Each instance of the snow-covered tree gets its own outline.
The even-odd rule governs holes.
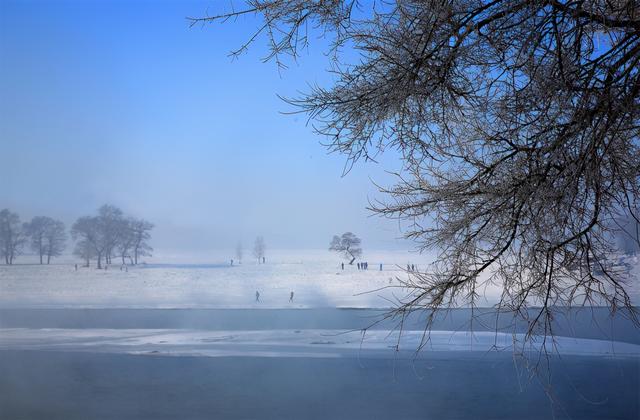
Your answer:
[[[346,232],[340,236],[334,235],[328,250],[338,252],[352,265],[356,258],[360,257],[362,253],[361,243],[361,239],[351,232]]]
[[[153,224],[143,219],[132,219],[131,224],[131,228],[133,236],[133,243],[132,247],[133,251],[133,258],[134,264],[138,264],[139,258],[143,256],[152,256],[153,249],[148,242],[151,237],[150,232],[154,227]]]
[[[95,247],[86,239],[82,239],[75,243],[73,254],[78,257],[85,261],[85,267],[90,267],[90,261],[96,257]]]
[[[66,234],[64,223],[45,216],[35,216],[29,223],[25,224],[25,233],[30,239],[30,243],[31,249],[39,255],[40,264],[44,264],[44,257],[46,256],[48,265],[52,257],[59,256],[65,248]]]
[[[26,239],[25,230],[23,225],[21,225],[19,215],[10,211],[7,209],[0,210],[0,256],[4,258],[6,265],[12,265],[16,257],[21,253],[23,245]]]
[[[104,254],[106,264],[111,264],[111,260],[115,249],[123,235],[126,234],[126,222],[123,211],[116,206],[105,204],[98,209],[98,224],[102,239],[105,253]]]
[[[95,216],[85,216],[80,218],[72,225],[71,232],[72,238],[82,244],[80,248],[76,247],[76,255],[81,254],[87,261],[91,258],[86,256],[92,254],[97,260],[97,268],[102,269],[102,260],[105,256],[108,242],[105,238],[103,226],[100,218]],[[87,248],[91,248],[91,252],[87,252]]]
[[[116,248],[121,259],[122,264],[126,264],[127,257],[132,265],[133,263],[133,250],[136,239],[135,233],[133,229],[134,219],[128,218],[130,219],[123,220],[120,226]]]
[[[25,234],[29,237],[31,249],[39,255],[40,264],[44,263],[43,259],[45,254],[45,233],[49,224],[53,220],[43,216],[38,216],[33,218],[29,223],[25,223]]]
[[[67,235],[64,223],[62,221],[52,220],[45,232],[45,253],[47,257],[47,264],[50,264],[51,258],[54,257],[60,256],[64,250],[66,246]]]
[[[85,250],[88,245],[93,248],[92,252],[97,260],[98,268],[102,268],[102,260],[105,259],[106,264],[110,264],[112,256],[117,252],[124,262],[127,256],[137,265],[140,256],[150,255],[153,250],[148,242],[153,224],[143,219],[126,218],[121,209],[111,205],[103,205],[98,211],[98,216],[82,217],[76,221],[71,230],[73,238],[84,241],[78,254],[88,254]]]

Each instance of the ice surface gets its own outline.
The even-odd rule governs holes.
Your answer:
[[[285,357],[335,357],[355,355],[370,357],[390,357],[397,344],[400,351],[411,355],[425,339],[423,354],[435,351],[470,351],[479,352],[496,351],[537,352],[545,346],[550,351],[556,351],[563,355],[626,357],[640,358],[640,345],[613,341],[562,337],[549,338],[545,345],[541,340],[530,342],[523,348],[524,335],[487,332],[449,331],[434,331],[425,337],[422,331],[403,331],[401,335],[396,331],[384,330],[357,331],[316,329],[291,330],[218,331],[179,329],[0,329],[0,350],[37,350],[80,351],[158,355],[222,357],[227,356]]]

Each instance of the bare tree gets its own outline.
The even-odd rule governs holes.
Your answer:
[[[25,224],[25,233],[30,239],[31,250],[38,252],[40,264],[44,264],[44,257],[47,256],[47,264],[50,264],[51,257],[60,256],[65,247],[66,235],[64,223],[45,216],[38,216],[33,218],[30,223]]]
[[[131,227],[133,235],[133,252],[134,264],[138,264],[139,257],[144,256],[151,256],[153,249],[148,243],[148,241],[151,237],[150,232],[154,226],[152,223],[142,219],[133,219],[131,223]]]
[[[85,239],[82,239],[77,242],[74,249],[73,254],[85,261],[85,267],[89,267],[91,259],[95,258],[97,256],[95,252],[95,248],[90,242]]]
[[[32,250],[38,253],[40,264],[43,264],[43,258],[46,252],[45,235],[48,225],[53,220],[43,216],[40,216],[32,218],[31,222],[25,224],[25,233],[30,239],[30,245]]]
[[[4,257],[5,263],[7,265],[12,265],[15,259],[20,253],[26,238],[24,226],[21,225],[19,215],[10,211],[7,209],[0,210],[0,256]]]
[[[102,269],[102,260],[105,256],[108,243],[104,236],[104,230],[100,218],[95,216],[86,216],[80,218],[72,225],[71,234],[74,240],[79,239],[80,248],[76,247],[76,255],[81,255],[88,262],[90,258],[89,255],[93,255],[97,260],[97,268]],[[91,252],[87,252],[87,248],[91,248]]]
[[[84,241],[84,245],[91,245],[97,261],[97,268],[101,270],[103,257],[106,264],[110,264],[114,251],[127,231],[127,222],[122,211],[118,208],[112,205],[103,205],[98,210],[98,216],[82,217],[77,220],[72,227],[71,232],[74,239],[79,238]]]
[[[115,206],[106,204],[99,208],[98,215],[99,228],[101,232],[101,237],[105,251],[105,263],[110,265],[114,250],[121,238],[121,237],[126,231],[126,222],[122,210]]]
[[[57,220],[53,220],[49,223],[45,233],[45,251],[47,258],[47,264],[50,264],[51,258],[54,257],[60,256],[64,250],[66,246],[67,235],[64,223]]]
[[[241,242],[238,242],[237,246],[236,247],[235,254],[236,258],[240,264],[242,262],[243,254],[243,247]]]
[[[462,305],[475,307],[484,287],[493,284],[503,289],[497,309],[512,312],[528,320],[529,334],[551,335],[554,311],[577,305],[605,305],[638,321],[625,285],[629,278],[611,259],[617,250],[613,220],[625,216],[640,221],[640,7],[635,0],[608,1],[520,0],[403,1],[362,4],[354,0],[285,1],[247,0],[244,8],[196,19],[192,23],[222,21],[252,13],[262,16],[264,22],[234,54],[239,54],[264,33],[271,50],[269,56],[282,66],[282,56],[298,57],[314,29],[333,37],[331,56],[332,86],[317,86],[302,97],[288,101],[310,116],[319,134],[326,137],[329,149],[347,155],[347,170],[359,159],[374,159],[387,148],[397,148],[404,164],[396,185],[380,188],[389,197],[370,206],[376,213],[405,221],[406,237],[415,240],[420,250],[433,249],[439,254],[436,262],[426,272],[410,274],[404,285],[413,291],[399,303],[397,314],[401,317],[413,309],[439,309]]]
[[[127,256],[133,264],[137,264],[140,256],[150,255],[153,250],[147,242],[150,238],[150,231],[154,228],[153,224],[143,219],[127,218],[119,208],[111,205],[103,205],[98,211],[98,215],[91,217],[80,217],[72,227],[71,232],[74,240],[79,238],[81,243],[76,248],[75,254],[80,256],[88,262],[93,257],[97,258],[98,269],[102,268],[102,258],[109,265],[116,250],[124,263]],[[91,252],[86,249],[92,247]]]
[[[122,265],[126,264],[126,259],[127,257],[133,266],[133,258],[132,253],[137,237],[133,227],[137,220],[131,218],[122,221],[120,225],[120,230],[118,234],[118,240],[116,246],[118,253],[121,258]]]
[[[258,236],[255,241],[253,250],[253,254],[255,258],[257,258],[259,264],[263,261],[265,256],[266,246],[264,239],[262,236]]]
[[[356,258],[360,257],[362,253],[361,243],[361,239],[351,232],[347,232],[340,236],[334,235],[334,236],[330,244],[329,250],[338,252],[352,265]]]

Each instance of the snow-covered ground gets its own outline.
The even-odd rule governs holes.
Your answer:
[[[406,278],[406,266],[410,263],[422,269],[431,261],[430,257],[405,251],[368,252],[363,259],[369,262],[369,269],[364,271],[348,265],[342,271],[339,257],[327,251],[285,250],[269,252],[266,264],[258,264],[252,259],[245,259],[244,264],[231,266],[228,258],[221,254],[183,256],[166,254],[147,259],[147,263],[121,270],[116,258],[107,271],[81,267],[76,272],[73,265],[78,261],[68,257],[57,259],[53,265],[35,265],[35,258],[23,255],[14,266],[0,266],[0,308],[188,308],[316,308],[329,307],[384,308],[389,307],[408,292],[397,287],[397,278]],[[624,264],[630,268],[631,278],[628,289],[635,304],[640,303],[640,260],[638,256],[625,258]],[[484,289],[485,295],[478,306],[490,306],[496,302],[500,292],[496,286]],[[260,292],[260,302],[256,302],[255,292]],[[291,291],[295,293],[293,301],[289,301]]]
[[[156,257],[144,265],[129,268],[123,272],[115,262],[107,271],[81,267],[75,272],[73,259],[63,259],[51,265],[23,264],[34,259],[23,257],[22,263],[11,266],[0,266],[0,307],[54,307],[171,308],[297,308],[320,307],[388,307],[395,296],[403,296],[403,291],[396,288],[379,289],[397,285],[396,277],[407,276],[401,268],[410,263],[425,266],[429,260],[414,253],[402,252],[368,253],[365,258],[369,263],[369,269],[365,271],[346,264],[342,271],[339,257],[326,251],[275,251],[267,255],[266,264],[257,264],[253,259],[231,266],[229,260],[213,257],[209,261],[202,256],[198,259],[172,256]],[[255,291],[260,292],[260,302],[256,302]],[[293,302],[289,301],[292,290],[294,294]]]

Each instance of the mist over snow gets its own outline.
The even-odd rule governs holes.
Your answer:
[[[223,53],[235,30],[218,34],[188,27],[183,18],[208,9],[208,1],[164,2],[160,8],[149,3],[67,2],[9,2],[0,4],[0,93],[0,186],[0,208],[9,208],[26,220],[44,214],[71,224],[79,217],[94,213],[102,204],[112,204],[135,217],[145,218],[155,224],[153,248],[177,251],[233,248],[238,240],[248,243],[261,234],[271,248],[326,248],[333,235],[352,230],[362,238],[366,248],[407,249],[412,245],[396,239],[401,236],[397,222],[371,217],[365,207],[380,196],[372,182],[389,185],[392,177],[385,172],[401,168],[393,149],[373,162],[359,162],[347,176],[341,178],[347,158],[328,153],[303,116],[281,114],[291,109],[273,93],[293,96],[306,79],[327,80],[322,57],[313,57],[279,75],[274,66],[254,60],[265,50],[251,51],[239,66]],[[140,31],[140,17],[145,15],[145,31]],[[116,32],[110,22],[118,21]]]

